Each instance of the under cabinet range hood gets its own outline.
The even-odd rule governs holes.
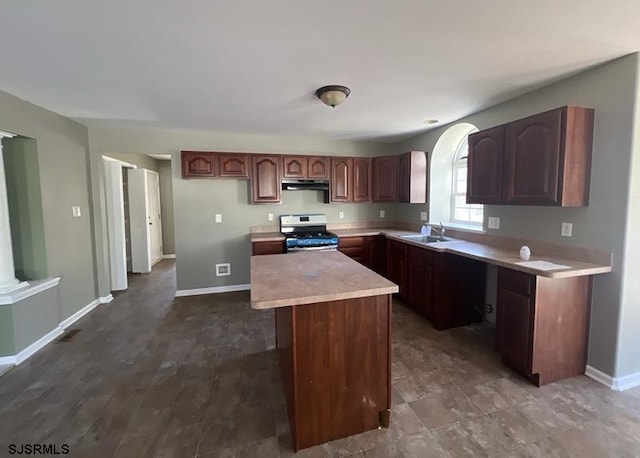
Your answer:
[[[329,180],[298,179],[282,179],[282,190],[287,191],[299,191],[304,190],[323,191],[323,199],[324,203],[329,203]]]
[[[329,180],[297,179],[282,179],[282,190],[316,190],[329,191]]]

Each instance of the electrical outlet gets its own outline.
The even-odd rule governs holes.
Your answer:
[[[427,221],[427,212],[422,212],[421,211],[420,216],[421,221]]]
[[[80,206],[72,206],[72,213],[73,217],[80,217],[81,215],[81,210]]]
[[[345,212],[341,211],[339,213],[339,219],[344,219],[344,213]]]
[[[493,313],[493,308],[492,304],[487,303],[486,305],[485,303],[485,311],[488,315],[489,314]]]
[[[222,221],[222,215],[220,214],[215,214],[215,222],[217,223],[221,223]]]
[[[268,221],[273,221],[274,217],[273,213],[268,213]]]
[[[217,264],[215,265],[216,271],[216,276],[230,276],[231,274],[231,270],[230,263],[220,263],[222,264]]]
[[[380,218],[385,218],[385,210],[380,210],[379,214]]]
[[[571,237],[572,235],[572,223],[563,222],[561,228],[561,235],[567,237]]]
[[[489,217],[488,220],[488,228],[491,229],[499,229],[500,227],[500,218],[498,217]]]

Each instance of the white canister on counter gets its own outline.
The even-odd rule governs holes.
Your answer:
[[[525,245],[526,246],[522,246],[520,250],[520,257],[521,259],[526,261],[530,259],[531,253],[531,251],[529,247]]]

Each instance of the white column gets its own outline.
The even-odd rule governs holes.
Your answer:
[[[7,293],[20,288],[27,286],[27,282],[20,282],[15,276],[14,260],[13,258],[11,232],[9,218],[8,201],[5,172],[4,168],[3,151],[1,142],[2,136],[0,134],[0,294]]]

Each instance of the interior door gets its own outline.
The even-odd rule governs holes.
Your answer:
[[[128,173],[129,207],[130,215],[131,249],[132,273],[146,273],[151,271],[152,266],[151,243],[151,236],[149,214],[148,210],[149,206],[147,187],[148,175],[144,169],[130,169]]]
[[[147,177],[146,183],[147,199],[148,204],[147,209],[147,216],[149,235],[151,262],[153,266],[162,259],[163,254],[162,237],[161,212],[159,182],[159,175],[155,172],[145,170]]]
[[[109,248],[109,258],[111,282],[111,291],[117,291],[124,290],[128,288],[127,273],[126,238],[125,234],[122,163],[114,161],[104,160],[105,182],[105,190],[107,225],[107,233]]]

